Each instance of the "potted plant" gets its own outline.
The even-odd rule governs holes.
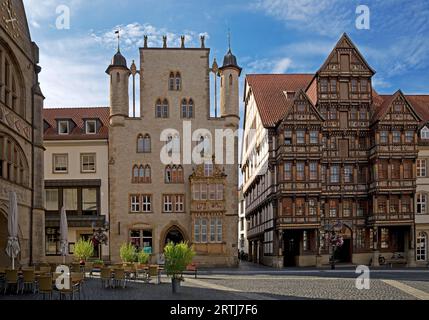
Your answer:
[[[137,253],[136,249],[134,245],[130,243],[126,244],[123,244],[120,248],[120,256],[123,263],[132,263],[136,261],[137,257]]]
[[[96,259],[98,260],[94,260],[93,263],[93,267],[99,269],[97,268],[102,268],[104,265],[104,261],[102,260]]]
[[[184,280],[182,275],[188,265],[191,264],[195,253],[192,247],[188,246],[188,244],[184,242],[177,244],[171,242],[166,245],[164,249],[165,263],[165,269],[167,273],[172,279],[172,289],[173,293],[177,293],[180,286],[180,282]]]
[[[93,256],[94,252],[94,249],[93,244],[91,240],[87,240],[81,239],[75,244],[74,253],[74,255],[79,261],[81,265],[85,265],[85,263],[89,258]]]
[[[140,265],[144,265],[148,263],[150,256],[150,255],[143,250],[140,250],[137,254],[137,260]]]

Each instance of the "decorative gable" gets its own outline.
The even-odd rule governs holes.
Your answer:
[[[394,122],[406,122],[417,123],[421,121],[420,117],[415,111],[411,104],[407,100],[405,96],[404,96],[400,90],[394,94],[390,100],[386,101],[383,112],[380,117],[380,121],[385,122],[383,121]]]
[[[361,54],[358,49],[347,35],[348,34],[343,34],[343,35],[334,48],[323,65],[319,70],[318,73],[322,75],[338,75],[345,74],[349,75],[351,74],[365,76],[371,76],[375,74],[375,72],[369,65]]]

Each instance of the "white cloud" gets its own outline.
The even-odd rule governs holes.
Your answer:
[[[93,32],[92,36],[95,41],[108,47],[117,47],[117,36],[114,31],[120,30],[121,40],[121,47],[124,47],[125,49],[142,47],[144,43],[144,35],[148,35],[148,46],[153,47],[160,47],[163,43],[162,36],[167,36],[167,45],[176,47],[180,46],[180,36],[185,35],[185,44],[187,47],[194,46],[199,46],[200,40],[200,36],[205,35],[206,40],[210,38],[207,32],[200,33],[190,30],[184,30],[181,34],[169,31],[165,28],[158,28],[148,23],[142,24],[136,22],[125,25],[119,25],[110,30],[103,32]]]
[[[331,0],[258,0],[250,5],[251,9],[265,12],[267,15],[272,16],[282,21],[290,27],[296,29],[316,32],[323,35],[339,34],[344,31],[346,27],[354,24],[354,10],[351,10],[350,2],[345,7],[345,1]]]
[[[69,7],[72,15],[80,8],[84,1],[82,0],[28,0],[24,0],[24,4],[28,20],[32,26],[39,28],[43,22],[47,22],[45,21],[50,20],[52,25],[55,21],[57,7],[61,5],[65,5]]]
[[[362,47],[361,50],[364,56],[368,58],[370,64],[373,63],[376,67],[375,69],[379,68],[379,72],[388,77],[397,75],[412,70],[422,70],[429,67],[429,38],[425,35],[411,35],[413,36],[397,37],[394,42],[386,46],[381,47]]]
[[[376,90],[384,89],[389,88],[391,88],[392,85],[381,76],[375,75],[372,79],[372,84]]]
[[[111,48],[116,48],[117,42],[114,32],[116,27],[109,31],[99,32],[90,32],[86,35],[72,36],[74,35],[64,37],[59,40],[46,40],[39,42],[40,48],[40,63],[42,70],[40,77],[41,88],[46,97],[45,106],[51,107],[56,106],[107,106],[109,102],[108,79],[105,71],[114,52]],[[158,28],[148,24],[142,25],[134,23],[121,27],[122,38],[121,45],[129,65],[133,57],[138,57],[138,47],[143,45],[143,35],[148,34],[150,45],[162,45],[162,35],[166,34],[170,40],[170,45],[180,45],[180,35],[163,28]],[[188,46],[199,44],[199,33],[187,29],[183,34],[188,38]],[[209,34],[205,33],[207,39]]]
[[[272,71],[274,73],[284,73],[288,70],[292,63],[292,60],[288,58],[283,58],[276,63]]]
[[[58,106],[89,106],[108,105],[108,78],[104,72],[109,62],[104,55],[97,54],[94,50],[94,42],[90,36],[85,36],[81,37],[75,37],[65,38],[60,41],[45,41],[41,43],[40,53],[40,63],[42,70],[40,77],[41,88],[46,98],[45,102],[45,106],[49,107]]]
[[[290,58],[286,57],[270,59],[266,58],[250,60],[250,58],[248,57],[241,60],[245,63],[245,70],[246,74],[271,73],[284,73],[294,64]],[[247,64],[246,61],[250,61]]]

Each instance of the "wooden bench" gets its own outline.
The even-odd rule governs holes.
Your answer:
[[[192,274],[196,277],[194,278],[197,279],[197,271],[198,269],[195,263],[193,263],[189,265],[186,268],[185,274],[186,273]]]

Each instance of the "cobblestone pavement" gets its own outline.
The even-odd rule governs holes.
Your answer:
[[[99,278],[93,278],[86,280],[81,300],[250,300],[326,299],[363,300],[413,300],[420,299],[429,300],[429,270],[415,269],[381,270],[371,271],[370,290],[358,290],[355,285],[357,275],[352,267],[335,270],[320,269],[280,270],[257,268],[245,270],[240,269],[218,270],[206,270],[201,272],[197,280],[190,276],[186,276],[186,280],[182,285],[180,293],[173,295],[171,291],[171,284],[169,279],[163,275],[161,284],[150,284],[132,281],[127,283],[127,288],[103,289]],[[8,294],[4,296],[1,292],[0,300],[39,300],[43,297],[38,294],[34,295],[30,294],[18,295]]]
[[[197,279],[187,276],[179,294],[172,295],[170,280],[163,276],[161,285],[131,281],[127,283],[127,288],[103,289],[99,278],[91,278],[86,281],[81,299],[86,300],[266,300],[326,299],[363,300],[404,300],[429,299],[429,277],[427,272],[420,272],[416,271],[409,273],[390,271],[385,278],[381,275],[371,279],[369,290],[358,290],[355,285],[355,279],[357,275],[352,276],[351,272],[332,272],[318,272],[303,273],[296,275],[273,274],[259,275],[236,274],[200,275]],[[40,295],[25,294],[21,295],[7,294],[7,295],[0,294],[0,300],[40,300],[44,298]]]

